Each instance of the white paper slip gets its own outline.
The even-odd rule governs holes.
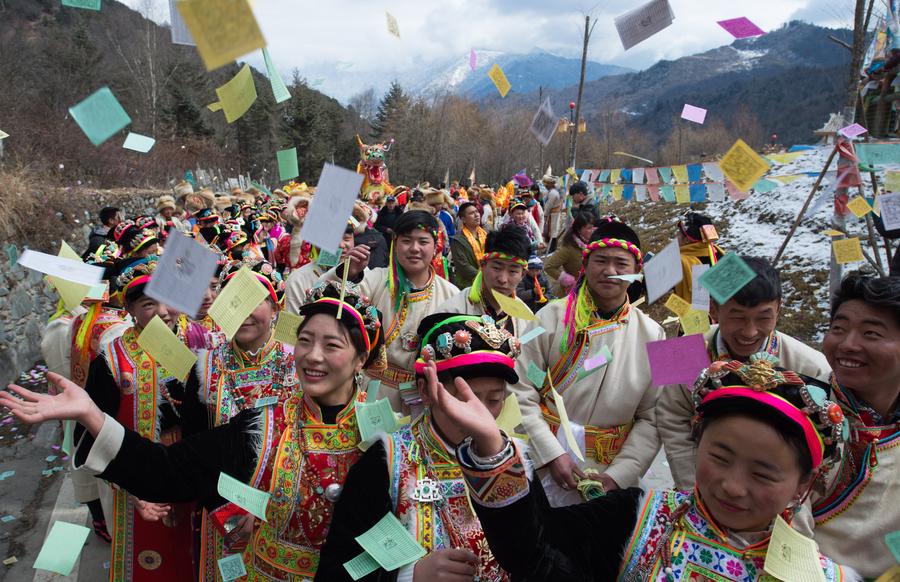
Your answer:
[[[710,307],[710,298],[708,290],[700,284],[699,280],[702,275],[710,269],[710,265],[701,264],[692,266],[692,286],[691,290],[692,296],[692,310],[708,312]]]
[[[615,18],[615,25],[624,49],[627,50],[671,25],[674,19],[674,14],[667,0],[652,0],[647,3]]]
[[[260,408],[269,406],[274,405],[278,403],[278,396],[275,395],[267,397],[261,398],[257,398],[254,402],[254,408]]]
[[[542,145],[547,146],[556,132],[558,121],[553,112],[549,97],[548,95],[544,100],[541,106],[533,118],[530,128],[531,132]]]
[[[894,230],[900,228],[900,192],[896,193],[884,194],[878,195],[878,200],[880,207],[882,219],[886,230]]]
[[[317,246],[332,253],[338,249],[349,217],[359,193],[363,178],[361,174],[330,164],[325,164],[316,191],[316,195],[310,204],[310,208],[301,230],[301,237],[304,241]]]
[[[101,283],[105,269],[70,259],[26,249],[18,259],[17,264],[59,279],[92,287]]]
[[[147,295],[191,317],[195,317],[201,305],[210,280],[215,273],[217,259],[215,254],[195,240],[188,237],[177,230],[173,229],[166,240],[165,250],[160,259],[158,266],[145,289]]]
[[[677,240],[673,241],[644,264],[644,272],[648,304],[653,303],[676,285],[682,281],[683,277],[679,247]]]

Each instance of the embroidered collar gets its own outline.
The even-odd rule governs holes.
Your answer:
[[[712,360],[727,360],[738,359],[732,355],[721,334],[719,328],[717,328],[712,339],[714,341],[709,342]],[[778,349],[777,330],[772,332],[764,342],[759,351],[763,351],[771,355],[778,356]]]
[[[304,392],[302,398],[302,412],[299,419],[302,424],[313,424],[317,425],[328,424],[323,421],[321,407],[311,396]],[[347,404],[338,413],[334,424],[339,425],[355,414],[355,404],[360,395],[358,389],[355,389]]]
[[[897,407],[890,418],[884,418],[869,405],[855,395],[851,390],[841,386],[836,380],[836,376],[832,373],[831,382],[831,386],[838,402],[845,411],[847,415],[856,419],[867,427],[883,427],[893,425],[900,425],[900,406]]]
[[[231,346],[236,360],[240,368],[246,368],[256,366],[265,360],[272,352],[277,343],[272,332],[269,332],[269,336],[265,344],[256,352],[252,353],[239,347],[236,341],[232,338]]]

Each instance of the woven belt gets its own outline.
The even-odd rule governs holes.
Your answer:
[[[381,380],[383,384],[396,389],[398,388],[400,384],[413,381],[415,377],[413,372],[390,363],[387,368],[381,371],[375,372],[371,374]]]
[[[623,446],[633,426],[633,422],[605,428],[585,425],[585,451],[598,462],[605,465],[611,464]],[[541,405],[543,416],[555,435],[560,425],[560,418],[554,413],[542,402]]]

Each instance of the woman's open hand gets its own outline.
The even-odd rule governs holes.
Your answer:
[[[54,396],[33,392],[14,384],[8,385],[9,391],[0,391],[0,404],[9,409],[15,417],[29,424],[38,424],[48,420],[74,420],[80,422],[95,436],[102,426],[104,419],[103,414],[83,389],[73,382],[56,373],[48,372],[47,377],[56,388],[58,393]]]

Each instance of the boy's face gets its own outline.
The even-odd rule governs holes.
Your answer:
[[[780,306],[780,299],[761,303],[753,307],[745,307],[732,299],[720,306],[714,302],[710,302],[710,313],[714,319],[718,320],[720,333],[732,357],[746,358],[762,349],[766,340],[776,327]]]

